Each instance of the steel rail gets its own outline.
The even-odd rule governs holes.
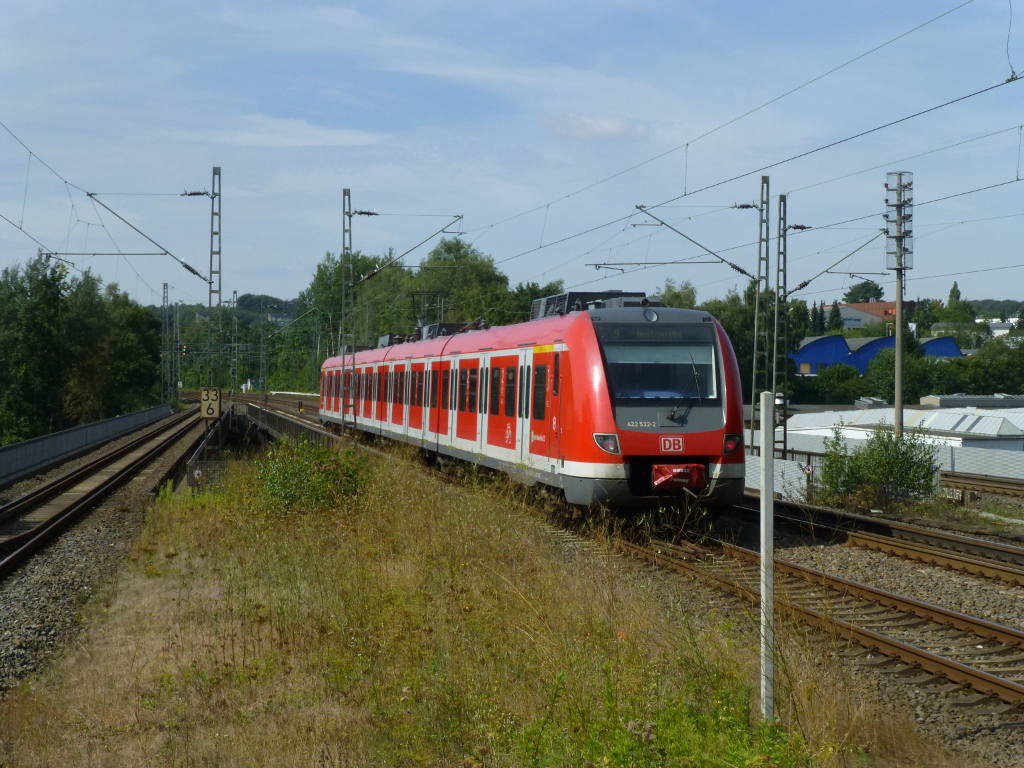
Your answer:
[[[1007,583],[1024,586],[1024,548],[1004,543],[838,510],[776,500],[776,520],[786,524],[807,528],[813,531],[823,529],[846,535],[851,544],[969,573],[998,579]],[[758,510],[740,504],[732,508],[748,515],[759,514]]]
[[[945,487],[961,489],[1006,496],[1019,497],[1024,497],[1024,480],[950,471],[940,471],[940,484]]]
[[[1006,702],[1015,704],[1024,703],[1024,685],[914,646],[844,620],[835,618],[821,612],[781,598],[776,598],[776,608],[785,614],[884,654],[984,693],[993,695]],[[706,581],[711,581],[728,591],[757,604],[760,598],[759,591],[688,561],[682,557],[617,539],[614,546],[619,550],[647,560],[654,564],[696,576]],[[1007,628],[991,625],[1001,631],[1016,632]],[[664,545],[667,550],[675,549],[678,545]],[[979,621],[983,620],[957,615],[965,619]],[[914,610],[902,609],[914,615],[918,615]],[[821,574],[825,579],[836,578]],[[776,567],[784,564],[777,560]],[[751,553],[755,559],[759,553]]]
[[[71,522],[134,476],[138,471],[195,428],[199,420],[198,414],[191,414],[188,418],[173,425],[175,429],[168,434],[166,429],[155,435],[150,434],[149,439],[154,445],[129,462],[91,490],[75,498],[62,509],[28,530],[5,539],[2,543],[3,550],[9,550],[0,557],[0,578],[5,576],[19,566],[24,559],[46,543]],[[109,462],[102,466],[93,468],[94,473],[109,466]],[[52,497],[48,497],[37,503],[42,504],[50,501]],[[27,514],[31,509],[25,509],[21,514]],[[135,445],[137,451],[142,446]]]
[[[0,506],[0,522],[25,514],[26,511],[47,501],[103,467],[115,461],[155,437],[173,428],[189,418],[196,409],[188,409],[155,428],[147,430],[123,445],[78,467],[15,499]]]

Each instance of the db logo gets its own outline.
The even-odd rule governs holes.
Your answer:
[[[680,436],[662,436],[660,439],[660,450],[664,453],[680,453],[684,452],[684,439]]]

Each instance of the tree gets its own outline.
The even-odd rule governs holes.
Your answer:
[[[843,299],[845,303],[877,302],[882,300],[884,293],[883,287],[871,280],[867,280],[853,286],[844,294]]]
[[[831,437],[825,440],[826,451],[818,479],[817,494],[824,503],[847,508],[880,508],[889,512],[901,501],[928,496],[934,493],[936,486],[936,466],[934,450],[919,432],[907,431],[898,437],[893,429],[881,428],[874,430],[864,445],[850,450],[842,436],[841,427],[836,426]]]
[[[24,267],[5,268],[0,279],[0,445],[152,405],[159,400],[159,326],[152,314],[110,285],[104,291],[99,280],[87,270],[79,277],[70,278],[64,265],[39,256]]]
[[[833,302],[828,315],[827,328],[828,332],[841,332],[843,328],[843,321],[839,307],[838,302]]]
[[[950,290],[948,298],[947,306],[949,309],[953,309],[961,303],[961,294],[956,281],[954,281]]]
[[[684,280],[677,285],[671,278],[667,278],[660,292],[660,297],[666,306],[681,308],[694,308],[696,305],[696,289],[689,280]]]
[[[817,401],[823,403],[851,404],[858,398],[865,394],[866,385],[856,368],[845,364],[836,364],[829,366],[820,372],[816,378],[816,383],[818,392]]]

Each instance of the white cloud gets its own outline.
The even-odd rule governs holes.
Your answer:
[[[235,125],[221,130],[180,131],[176,130],[170,132],[171,137],[189,141],[245,147],[287,148],[292,147],[341,147],[364,146],[379,142],[383,135],[362,131],[327,127],[315,125],[303,119],[291,118],[276,118],[262,114],[250,114],[237,117]]]
[[[555,121],[555,130],[559,135],[576,139],[637,139],[646,137],[650,131],[649,124],[645,122],[632,120],[623,117],[590,115],[571,115]]]

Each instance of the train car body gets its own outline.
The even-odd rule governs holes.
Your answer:
[[[722,505],[739,499],[744,489],[744,464],[740,378],[733,348],[721,325],[707,312],[648,306],[578,310],[522,323],[383,347],[325,360],[321,373],[320,419],[326,424],[346,426],[503,471],[522,482],[560,488],[570,504],[624,506],[667,502],[684,496]]]

